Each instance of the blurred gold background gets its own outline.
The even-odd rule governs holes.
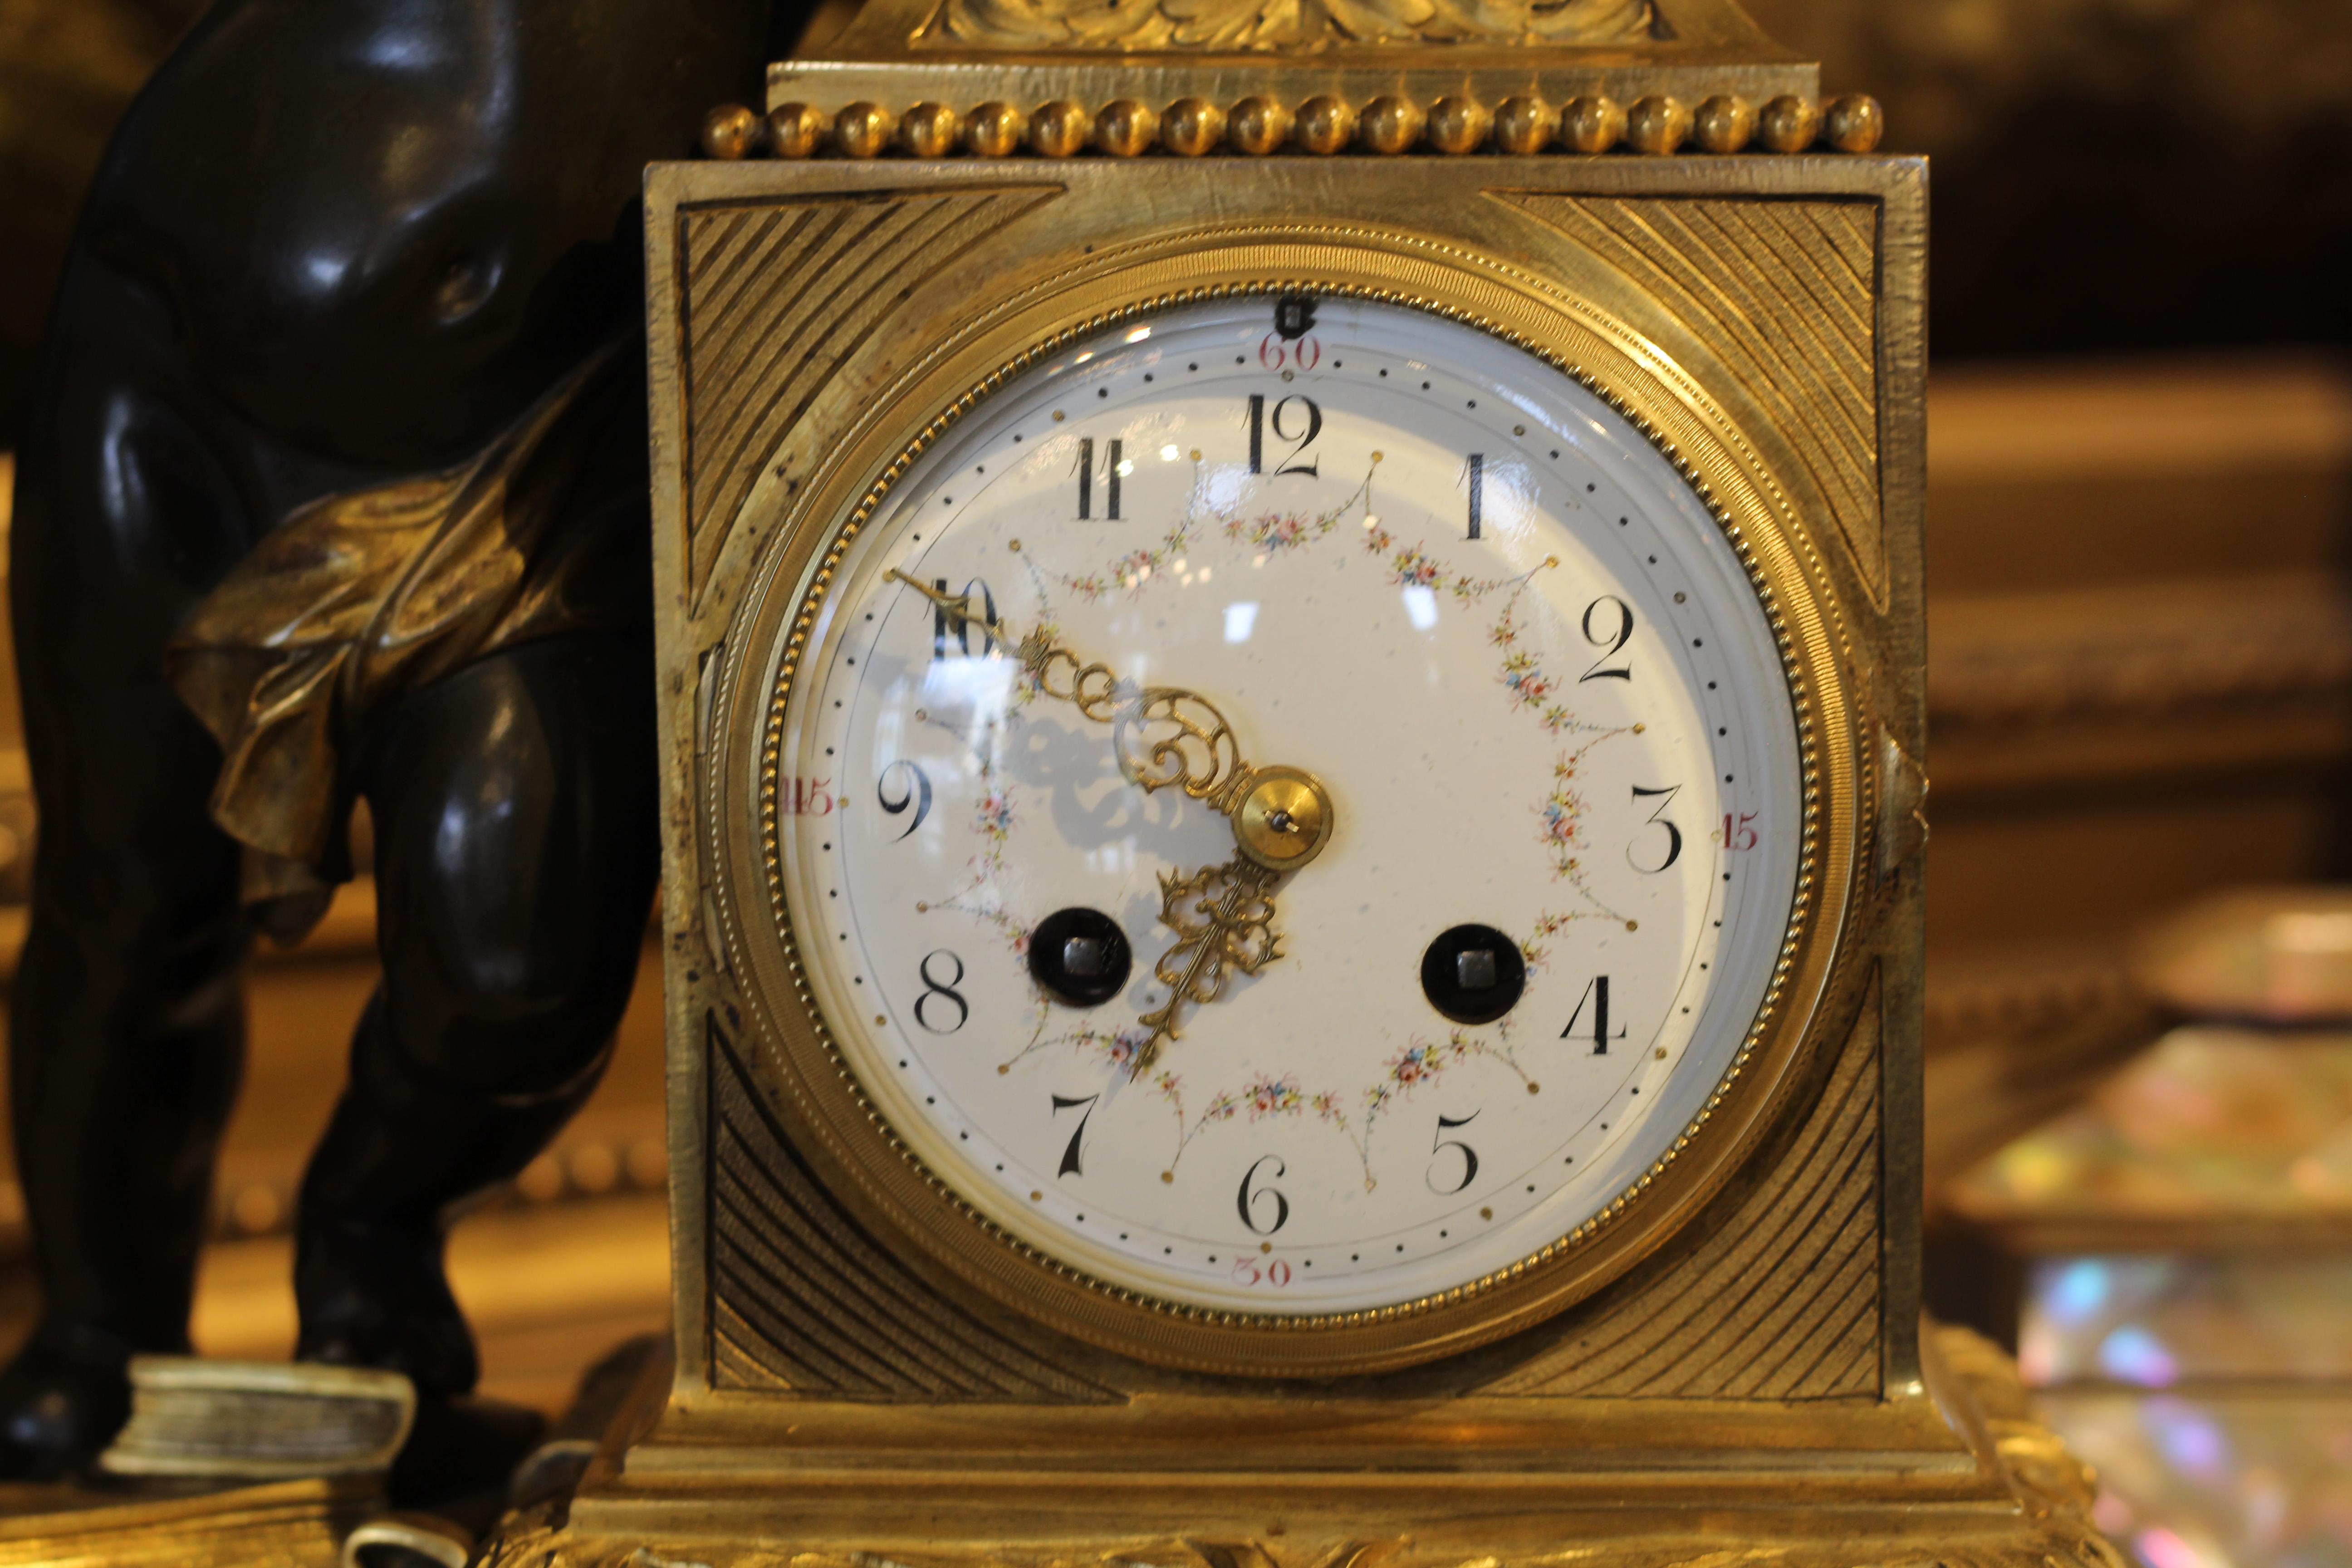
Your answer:
[[[2146,919],[2221,885],[2344,880],[2352,865],[2346,784],[2352,770],[2352,377],[2340,353],[2352,331],[2343,258],[2352,248],[2352,8],[2336,0],[1748,0],[1769,32],[1823,60],[1826,89],[1871,91],[1887,106],[1890,148],[1935,157],[1931,393],[1929,1190],[2078,1096],[2161,1026],[2125,970],[2126,936]],[[594,1102],[510,1197],[463,1225],[453,1252],[457,1286],[483,1332],[489,1389],[551,1407],[592,1353],[665,1316],[658,973],[649,955],[610,1079]],[[261,956],[251,988],[254,1042],[246,1100],[230,1134],[196,1333],[209,1353],[282,1355],[292,1339],[285,1220],[302,1161],[338,1089],[348,1032],[373,977],[370,891],[362,879],[302,951]],[[19,428],[42,319],[81,191],[123,106],[201,5],[187,0],[0,0],[0,452]],[[0,679],[0,973],[12,964],[34,832],[8,679]],[[0,1317],[21,1322],[31,1302],[14,1179],[0,1184]]]

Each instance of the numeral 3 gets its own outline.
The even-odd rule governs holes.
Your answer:
[[[1664,797],[1647,819],[1647,824],[1663,828],[1667,836],[1664,858],[1655,866],[1643,867],[1635,857],[1633,846],[1629,843],[1626,852],[1628,862],[1637,870],[1650,875],[1664,872],[1676,861],[1683,847],[1683,836],[1677,825],[1664,818],[1663,814],[1680,786],[1655,788],[1632,786],[1632,795],[1636,805],[1647,798]]]

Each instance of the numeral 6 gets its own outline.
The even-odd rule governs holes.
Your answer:
[[[1237,1208],[1243,1223],[1253,1234],[1270,1235],[1280,1230],[1286,1222],[1290,1211],[1286,1196],[1270,1186],[1252,1189],[1260,1171],[1270,1163],[1274,1166],[1273,1176],[1277,1179],[1286,1173],[1285,1163],[1276,1154],[1261,1156],[1246,1172],[1238,1190]],[[1259,1226],[1255,1215],[1263,1210],[1262,1200],[1272,1199],[1275,1213],[1270,1224]]]

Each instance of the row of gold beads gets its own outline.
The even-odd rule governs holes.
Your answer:
[[[895,151],[919,157],[1005,157],[1020,152],[1063,159],[1091,150],[1123,158],[1160,150],[1192,158],[1222,150],[1263,157],[1291,147],[1325,156],[1355,148],[1393,156],[1425,147],[1451,155],[1488,149],[1527,155],[1552,148],[1593,155],[1623,146],[1648,155],[1669,155],[1687,146],[1722,155],[1755,146],[1790,154],[1818,145],[1854,154],[1874,150],[1884,134],[1884,112],[1874,98],[1853,94],[1820,103],[1784,94],[1758,108],[1738,95],[1714,95],[1694,108],[1671,96],[1651,95],[1625,107],[1604,96],[1579,96],[1558,109],[1534,97],[1511,97],[1493,109],[1467,98],[1445,97],[1428,106],[1397,96],[1377,97],[1359,109],[1331,96],[1316,96],[1293,110],[1265,97],[1244,98],[1227,110],[1199,98],[1181,99],[1160,112],[1135,100],[1117,100],[1093,111],[1070,100],[1053,100],[1029,111],[998,100],[961,112],[940,102],[921,102],[896,116],[872,102],[856,102],[829,116],[805,103],[785,103],[762,117],[740,105],[722,105],[707,115],[700,138],[705,155],[730,162],[760,154],[797,160],[830,153],[867,160]]]

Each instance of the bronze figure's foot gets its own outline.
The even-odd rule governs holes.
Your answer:
[[[549,1423],[541,1414],[528,1407],[474,1395],[420,1399],[414,1426],[390,1477],[389,1500],[394,1508],[425,1510],[458,1523],[478,1536],[488,1531],[507,1507],[509,1480],[541,1441]]]
[[[444,1241],[437,1226],[409,1233],[356,1222],[305,1220],[299,1239],[296,1280],[302,1321],[296,1359],[402,1372],[416,1384],[421,1401],[470,1391],[479,1373],[474,1339],[447,1282],[443,1259]]]
[[[85,1470],[109,1444],[129,1415],[127,1363],[135,1348],[118,1335],[82,1325],[45,1319],[0,1377],[0,1479],[50,1480],[68,1479]]]

